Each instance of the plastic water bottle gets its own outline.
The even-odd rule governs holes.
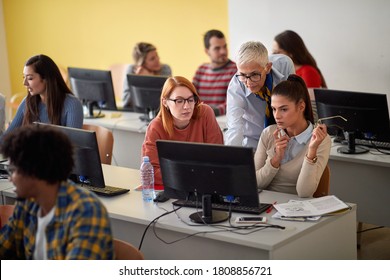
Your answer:
[[[155,198],[154,179],[154,169],[152,165],[148,156],[143,156],[143,161],[140,168],[141,176],[142,192],[142,196],[144,201],[151,201]]]

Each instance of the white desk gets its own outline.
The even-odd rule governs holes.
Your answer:
[[[334,145],[332,148],[329,163],[331,175],[330,178],[330,193],[335,195],[341,199],[358,205],[357,216],[357,220],[361,222],[390,227],[390,224],[390,166],[390,155],[376,155],[369,153],[361,154],[357,155],[343,154],[337,152],[338,145]],[[372,151],[374,154],[379,152]]]
[[[113,131],[114,139],[114,146],[112,164],[119,166],[137,169],[139,168],[141,161],[141,150],[144,139],[147,126],[147,123],[141,121],[139,117],[143,114],[130,112],[123,112],[103,111],[105,118],[89,119],[84,119],[84,124],[93,124],[105,127]],[[225,115],[217,118],[221,128],[225,128],[226,119]],[[118,115],[119,112],[120,117],[111,117],[117,115]]]
[[[160,219],[156,226],[156,233],[168,242],[186,238],[181,241],[168,245],[157,239],[150,227],[143,242],[142,250],[145,255],[146,259],[356,259],[357,255],[356,242],[356,205],[352,210],[342,215],[324,218],[317,222],[297,222],[274,220],[270,217],[273,213],[263,215],[268,217],[270,223],[286,226],[286,230],[274,229],[267,229],[247,235],[242,235],[226,232],[210,233],[189,237],[189,235],[205,231],[212,231],[216,228],[205,226],[190,227],[181,222],[175,214],[171,214]],[[114,236],[132,243],[138,247],[143,233],[149,222],[165,212],[155,204],[142,202],[141,193],[133,190],[139,183],[139,171],[120,167],[103,165],[105,177],[107,184],[133,188],[129,193],[115,197],[101,199],[107,208],[111,219]],[[263,191],[260,196],[261,201],[270,203],[277,201],[281,203],[296,197],[292,195]],[[184,208],[177,211],[182,220],[189,221],[188,216],[196,209]],[[169,201],[158,205],[168,210],[173,209]],[[14,193],[8,188],[2,192],[7,197],[14,197]],[[233,213],[233,218],[240,214]]]

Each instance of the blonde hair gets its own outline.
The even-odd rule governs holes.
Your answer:
[[[192,117],[192,119],[197,119],[200,113],[200,105],[201,103],[198,92],[196,90],[195,86],[187,79],[181,76],[174,76],[168,78],[165,82],[162,91],[160,99],[160,110],[157,117],[161,118],[163,125],[164,129],[168,134],[171,139],[173,137],[174,129],[173,117],[171,113],[168,108],[163,105],[163,100],[169,98],[175,88],[180,87],[185,87],[189,89],[193,94],[195,98],[195,105]]]
[[[133,55],[134,63],[139,66],[143,65],[145,61],[147,54],[152,51],[156,50],[156,47],[153,45],[149,43],[144,42],[140,42],[136,44],[133,49]]]

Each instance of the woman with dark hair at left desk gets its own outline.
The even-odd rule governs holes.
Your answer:
[[[20,126],[30,124],[34,122],[40,122],[78,128],[82,128],[83,122],[83,108],[81,103],[78,98],[74,96],[62,77],[61,73],[58,67],[52,59],[45,55],[41,54],[29,58],[25,64],[23,72],[24,84],[27,90],[26,96],[18,107],[16,114],[5,134]]]

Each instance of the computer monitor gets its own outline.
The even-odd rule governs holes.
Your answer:
[[[71,87],[74,93],[83,103],[88,109],[88,113],[84,118],[91,118],[102,117],[105,115],[100,112],[98,113],[94,113],[94,108],[101,110],[103,109],[108,110],[117,110],[111,74],[111,71],[107,70],[97,70],[81,68],[68,67],[68,70]]]
[[[328,134],[341,137],[346,134],[349,135],[349,147],[346,149],[340,149],[341,152],[354,153],[364,152],[368,150],[357,147],[354,151],[354,143],[355,139],[360,139],[390,142],[390,125],[386,94],[370,93],[325,89],[314,89],[315,101],[316,101],[318,117],[319,119],[340,116],[346,119],[346,121],[339,117],[331,118],[323,121],[328,127]]]
[[[62,132],[69,137],[74,147],[74,157],[75,165],[70,177],[70,179],[76,183],[78,183],[95,187],[104,188],[105,184],[98,147],[95,131],[85,130],[62,126],[40,123],[34,123],[39,126],[50,126]]]
[[[194,143],[162,140],[156,141],[164,189],[164,195],[176,199],[202,198],[203,213],[197,212],[190,216],[191,220],[202,223],[212,223],[226,220],[228,218],[227,213],[223,212],[218,216],[216,211],[210,214],[211,202],[216,203],[229,203],[252,207],[259,207],[259,198],[256,179],[253,152],[253,148],[243,147],[227,146],[215,144]]]
[[[160,104],[160,98],[162,89],[165,82],[167,78],[166,76],[156,76],[136,75],[128,74],[127,79],[131,95],[131,100],[133,104],[133,108],[135,112],[139,112],[145,114],[139,118],[144,121],[149,122],[156,116],[159,110]]]

